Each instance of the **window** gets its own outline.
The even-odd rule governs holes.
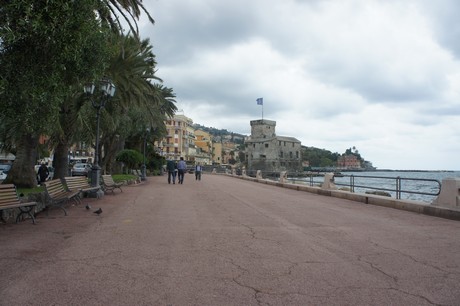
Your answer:
[[[289,152],[290,154],[290,158],[294,157],[293,156],[293,152]]]
[[[299,151],[296,151],[296,158],[299,158]]]
[[[255,144],[253,144],[253,148],[255,148]]]
[[[265,148],[268,148],[269,146],[269,144],[267,142],[265,145]]]
[[[280,153],[280,157],[283,158],[283,154],[284,155],[282,151]]]
[[[284,146],[286,146],[286,142],[284,140]]]

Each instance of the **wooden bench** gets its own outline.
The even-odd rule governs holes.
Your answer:
[[[77,204],[81,202],[80,196],[80,191],[71,191],[67,190],[59,178],[58,179],[45,182],[45,188],[49,201],[50,206],[56,206],[60,208],[64,211],[65,215],[67,215],[67,211],[64,207],[65,204],[71,200],[75,201]]]
[[[95,194],[97,198],[99,198],[98,191],[100,190],[100,186],[91,186],[88,182],[86,177],[82,176],[77,176],[73,177],[65,177],[64,180],[68,190],[73,191],[79,191],[82,195],[91,193]]]
[[[121,185],[122,187],[123,183],[118,183],[114,182],[113,177],[110,175],[102,175],[102,179],[103,183],[102,187],[104,191],[112,191],[113,194],[115,189],[119,189],[122,193]]]
[[[19,221],[21,216],[26,214],[30,216],[32,220],[33,224],[35,224],[34,209],[37,204],[36,202],[27,202],[21,203],[18,197],[16,188],[14,184],[6,184],[4,185],[0,185],[0,209],[1,211],[9,209],[13,209],[18,208],[20,211],[16,218],[16,224]]]

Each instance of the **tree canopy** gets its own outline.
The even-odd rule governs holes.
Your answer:
[[[82,141],[94,146],[94,112],[82,93],[83,84],[108,76],[115,83],[117,90],[115,98],[103,111],[101,145],[107,145],[114,135],[130,137],[129,133],[123,135],[132,121],[130,115],[137,113],[141,116],[142,131],[147,125],[161,130],[161,121],[166,115],[175,113],[174,96],[172,89],[153,83],[162,81],[155,74],[156,61],[149,41],[138,38],[137,21],[143,11],[153,24],[153,20],[142,4],[142,0],[86,0],[72,1],[50,0],[44,1],[24,0],[0,1],[0,98],[2,109],[0,113],[0,140],[2,147],[12,150],[16,153],[16,160],[5,182],[22,187],[32,187],[36,185],[34,169],[39,136],[47,136],[58,160],[58,177],[65,174],[65,163],[69,145],[76,141]],[[132,35],[120,35],[123,31],[118,15],[122,15],[130,27]]]

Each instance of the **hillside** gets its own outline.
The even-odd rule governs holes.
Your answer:
[[[239,144],[243,144],[244,142],[245,135],[231,132],[226,129],[219,129],[212,127],[207,127],[196,123],[192,125],[196,129],[200,129],[208,133],[213,136],[213,141],[219,142],[222,141],[228,141],[233,142]]]

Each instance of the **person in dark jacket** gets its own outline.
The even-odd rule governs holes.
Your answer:
[[[197,163],[196,167],[195,165],[195,174],[196,180],[201,180],[202,166],[201,167],[200,163]]]
[[[49,175],[49,172],[48,168],[45,163],[42,163],[38,170],[39,183],[41,184],[45,182],[46,182],[47,179]]]
[[[176,167],[177,169],[176,163],[172,160],[168,160],[167,163],[166,168],[168,172],[168,184],[170,184],[172,179],[173,184],[175,184],[176,174]]]

